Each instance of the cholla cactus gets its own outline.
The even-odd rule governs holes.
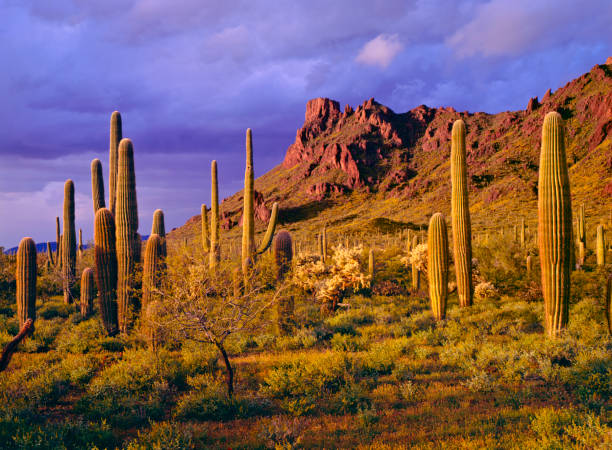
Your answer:
[[[480,300],[493,299],[498,297],[498,292],[494,285],[491,282],[485,281],[476,285],[474,292],[475,297]]]

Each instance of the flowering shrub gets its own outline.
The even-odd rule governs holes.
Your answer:
[[[475,297],[482,300],[496,298],[498,295],[497,289],[495,287],[491,282],[483,281],[476,285],[474,292]]]
[[[422,273],[427,274],[427,263],[428,259],[427,248],[427,244],[419,244],[413,248],[409,254],[401,259],[401,262],[408,265],[416,264],[417,269]]]

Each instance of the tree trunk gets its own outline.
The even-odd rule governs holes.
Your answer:
[[[222,343],[216,343],[215,344],[219,350],[223,358],[226,368],[226,380],[228,396],[231,398],[233,394],[233,378],[234,374],[227,354],[224,348]]]
[[[30,317],[24,324],[19,332],[6,346],[0,358],[0,372],[6,369],[14,352],[15,352],[19,344],[27,335],[31,334],[34,330],[34,322]]]

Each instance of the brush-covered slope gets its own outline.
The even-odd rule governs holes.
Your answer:
[[[467,127],[468,166],[470,205],[476,232],[501,226],[512,226],[522,215],[532,227],[537,219],[537,187],[541,126],[545,114],[553,109],[559,111],[565,120],[567,129],[566,143],[574,206],[585,202],[588,216],[598,221],[608,216],[612,197],[612,62],[610,60],[553,92],[548,91],[541,100],[534,98],[527,101],[525,110],[494,114],[459,112],[451,108],[432,108],[422,105],[404,113],[397,113],[371,99],[354,109],[347,105],[342,111],[337,101],[318,97],[308,102],[304,122],[281,164],[256,180],[258,216],[265,221],[271,202],[278,201],[282,209],[281,222],[286,228],[304,231],[314,230],[323,221],[341,228],[358,232],[374,226],[394,225],[386,220],[424,224],[429,216],[437,211],[450,214],[450,141],[452,125],[456,119],[463,118]],[[238,232],[243,198],[239,192],[222,202],[224,228],[229,237]],[[199,217],[195,216],[172,235],[183,237],[197,236],[199,232]]]

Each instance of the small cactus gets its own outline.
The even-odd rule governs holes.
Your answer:
[[[525,219],[521,218],[520,220],[519,231],[519,240],[521,248],[525,248],[526,240],[526,239]]]
[[[552,337],[558,334],[567,325],[569,310],[570,282],[570,268],[572,237],[572,218],[570,188],[564,141],[564,129],[563,120],[558,112],[549,112],[543,122],[538,189],[538,235],[543,295],[544,299],[546,332]]]
[[[597,264],[598,266],[602,266],[606,264],[606,251],[605,242],[604,227],[600,224],[597,228],[596,250]]]
[[[78,258],[82,260],[84,249],[82,237],[82,229],[79,229],[78,248]]]
[[[51,249],[51,245],[50,242],[47,242],[46,247],[47,262],[46,263],[47,270],[50,270],[51,267],[55,265],[55,263],[53,259],[53,253]]]
[[[201,237],[203,250],[207,254],[210,250],[209,228],[208,225],[208,213],[206,204],[201,204]]]
[[[281,230],[276,236],[274,240],[273,249],[276,271],[276,275],[279,282],[283,280],[290,269],[293,256],[293,248],[291,236],[289,232],[285,230]],[[290,333],[293,324],[294,306],[294,301],[292,296],[288,296],[280,299],[277,305],[277,324],[279,335],[286,335]]]
[[[109,209],[113,215],[115,215],[117,187],[118,159],[118,154],[119,144],[122,139],[122,121],[120,113],[118,111],[114,111],[111,116],[110,123],[110,134],[109,157]]]
[[[77,255],[75,221],[75,208],[74,185],[70,179],[65,182],[64,191],[64,209],[63,213],[64,231],[62,241],[62,275],[63,283],[64,303],[68,304],[72,302],[72,286],[75,280],[76,272],[76,259]]]
[[[143,266],[142,289],[142,307],[143,311],[146,310],[148,304],[157,299],[156,290],[161,285],[162,255],[162,240],[160,236],[156,234],[153,234],[148,238],[146,246]]]
[[[323,247],[323,241],[324,241],[322,233],[319,233],[318,236],[318,249],[319,257],[320,257],[322,261],[324,261],[323,256],[324,252]]]
[[[585,211],[585,207],[584,203],[580,205],[578,214],[577,225],[577,237],[579,241],[583,243],[585,251],[587,247],[586,236],[586,228]]]
[[[324,225],[322,233],[322,257],[324,262],[327,261],[327,250],[328,246],[327,235],[327,230],[326,225]]]
[[[95,297],[94,278],[94,271],[88,267],[83,270],[81,278],[80,305],[80,309],[82,317],[86,317],[90,316],[93,310],[93,302]]]
[[[56,257],[55,261],[56,265],[61,265],[60,250],[61,252],[61,243],[60,239],[61,235],[60,218],[56,216]]]
[[[211,270],[215,270],[220,260],[219,230],[220,232],[219,211],[218,181],[217,172],[217,163],[214,159],[211,164],[211,209],[210,232],[210,241],[209,264]]]
[[[167,255],[167,250],[165,228],[165,222],[163,210],[158,209],[154,211],[151,235],[156,234],[161,238],[161,256],[165,258]]]
[[[116,298],[117,274],[117,265],[115,223],[112,213],[107,208],[100,208],[95,215],[94,236],[94,252],[96,272],[96,281],[98,289],[98,302],[102,322],[109,336],[115,335],[118,331],[117,307]]]
[[[98,209],[105,207],[104,192],[102,165],[99,159],[94,159],[91,164],[91,173],[92,195],[94,215]]]
[[[433,314],[436,320],[443,320],[445,316],[448,291],[448,261],[449,263],[447,229],[444,217],[441,213],[437,213],[432,216],[430,221],[428,233],[428,268],[429,292]]]
[[[533,271],[533,257],[532,255],[528,255],[526,258],[526,270],[528,275],[530,275]]]
[[[370,288],[374,283],[375,267],[375,263],[374,250],[370,248],[368,256],[368,273],[370,277]]]
[[[19,321],[20,330],[28,319],[36,320],[36,281],[37,279],[36,246],[32,238],[26,237],[20,241],[17,253],[16,272],[16,286],[17,314]]]

